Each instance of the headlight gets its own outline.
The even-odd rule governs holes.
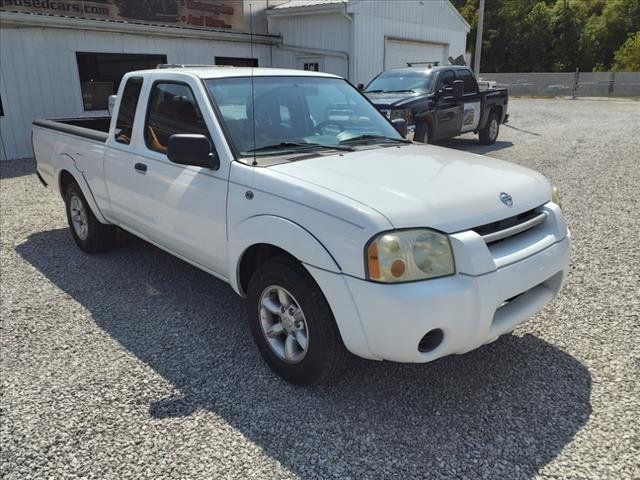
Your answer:
[[[417,229],[386,232],[375,237],[368,243],[365,253],[367,264],[367,278],[378,282],[391,283],[406,282],[441,277],[455,273],[453,257],[449,240],[446,235],[427,229]]]
[[[550,197],[551,195],[551,201],[556,204],[561,208],[562,208],[561,200],[560,197],[558,189],[554,186],[551,187],[551,192]]]
[[[408,125],[413,123],[413,119],[412,110],[410,109],[392,109],[390,112],[390,120],[393,120],[399,118],[405,119]]]

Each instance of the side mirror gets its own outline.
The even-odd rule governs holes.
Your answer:
[[[445,96],[453,96],[457,100],[461,99],[464,94],[464,82],[461,80],[454,80],[451,85],[445,86],[442,90],[442,94]]]
[[[463,98],[464,92],[464,81],[462,80],[454,80],[452,88],[453,88],[453,94],[454,98],[459,99]]]
[[[205,135],[199,134],[174,134],[169,137],[167,148],[167,156],[170,161],[177,164],[206,167],[216,171],[220,165],[219,159],[210,141]]]
[[[359,91],[363,91],[365,87],[363,83],[359,83],[357,84],[357,88]]]
[[[109,115],[111,116],[113,115],[113,111],[117,100],[117,95],[110,95],[108,98],[108,107]]]
[[[391,121],[391,122],[394,127],[403,138],[406,138],[407,134],[407,123],[405,119],[403,118],[397,118]]]

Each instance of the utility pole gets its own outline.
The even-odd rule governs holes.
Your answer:
[[[481,56],[482,44],[483,26],[484,16],[485,0],[479,0],[479,16],[478,20],[477,31],[473,65],[474,63],[474,72],[477,79],[479,76],[480,70]]]

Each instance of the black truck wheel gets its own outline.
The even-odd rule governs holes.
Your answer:
[[[328,383],[337,377],[348,355],[340,335],[331,310],[322,292],[309,273],[294,259],[286,257],[277,257],[264,263],[252,276],[249,283],[247,299],[248,317],[251,332],[263,358],[272,370],[287,381],[300,385],[314,385]]]
[[[414,136],[414,141],[418,142],[427,143],[432,143],[432,134],[430,126],[425,122],[421,122],[416,124]]]
[[[96,218],[86,200],[79,186],[74,182],[69,185],[64,193],[67,217],[71,233],[74,240],[80,249],[88,253],[95,253],[107,250],[116,245],[117,237],[117,230],[115,226],[102,224]]]
[[[495,143],[497,139],[499,132],[499,118],[497,112],[493,111],[490,115],[486,125],[483,129],[479,130],[479,143],[483,145],[490,145]]]

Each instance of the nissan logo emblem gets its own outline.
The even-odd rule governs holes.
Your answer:
[[[502,203],[509,207],[513,207],[513,201],[512,196],[505,192],[501,192],[499,196],[500,199]]]

